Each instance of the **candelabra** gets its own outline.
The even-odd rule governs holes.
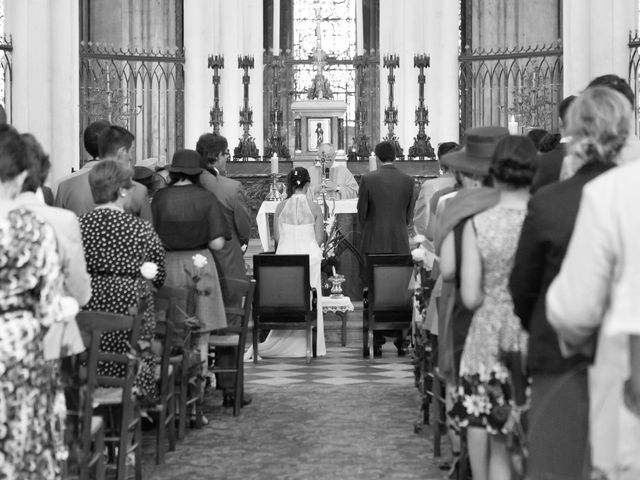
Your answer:
[[[249,106],[249,87],[250,79],[248,71],[254,68],[254,58],[251,56],[240,56],[238,59],[238,68],[244,70],[244,74],[242,79],[244,87],[243,106],[239,113],[240,118],[239,123],[243,128],[243,134],[239,141],[239,145],[234,150],[234,158],[241,158],[246,161],[248,157],[255,158],[259,158],[259,153],[255,143],[254,138],[250,135],[249,130],[253,123],[252,118],[252,110]]]
[[[283,113],[280,107],[279,92],[279,73],[285,64],[280,56],[272,56],[269,66],[272,71],[272,100],[271,109],[269,114],[270,122],[270,135],[267,142],[267,146],[265,146],[265,159],[275,153],[280,157],[289,158],[290,156],[288,148],[281,133],[281,128],[283,124]]]
[[[214,86],[214,102],[213,106],[210,110],[210,124],[213,128],[213,133],[220,134],[220,128],[223,124],[223,110],[219,103],[219,88],[220,80],[219,69],[224,68],[224,57],[221,55],[209,55],[208,60],[208,68],[215,70],[212,78],[212,82]]]
[[[403,150],[399,142],[397,137],[394,133],[394,127],[398,122],[398,112],[394,105],[394,82],[395,84],[394,68],[399,68],[399,59],[398,55],[394,54],[392,55],[385,55],[383,59],[383,66],[389,69],[389,73],[387,77],[389,88],[389,106],[385,110],[385,117],[384,122],[388,129],[388,133],[383,139],[390,142],[395,146],[395,153],[397,158],[403,157]]]
[[[367,110],[363,107],[364,89],[364,70],[367,65],[367,61],[364,55],[357,55],[354,60],[354,66],[356,69],[356,77],[358,80],[356,84],[357,90],[357,96],[358,101],[355,113],[355,128],[353,140],[353,144],[351,150],[355,152],[357,158],[363,160],[368,157],[371,150],[368,143],[369,138],[365,132],[366,116]]]
[[[425,78],[424,69],[430,67],[430,57],[425,54],[418,54],[414,56],[414,67],[421,69],[418,77],[419,87],[419,104],[415,112],[415,124],[419,126],[418,133],[414,140],[414,144],[409,150],[409,157],[414,158],[418,157],[422,159],[426,157],[431,159],[435,158],[435,153],[429,141],[430,137],[426,136],[425,125],[428,125],[428,111],[424,102],[424,92]]]

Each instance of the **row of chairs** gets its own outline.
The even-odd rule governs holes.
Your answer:
[[[83,480],[91,477],[101,480],[105,478],[105,470],[114,469],[117,480],[128,478],[131,463],[135,463],[135,480],[142,479],[142,440],[141,409],[133,390],[137,360],[134,353],[118,354],[100,350],[100,339],[103,334],[115,331],[128,331],[128,344],[138,346],[142,319],[137,310],[133,308],[128,315],[91,311],[80,312],[76,318],[88,350],[76,358],[75,364],[78,398],[75,403],[79,406],[75,439],[70,439],[76,461],[78,477]],[[147,412],[153,415],[156,429],[156,463],[163,463],[167,449],[174,451],[177,439],[184,439],[187,424],[192,420],[197,428],[201,426],[203,394],[200,353],[194,350],[194,337],[199,333],[187,322],[191,306],[189,290],[163,287],[155,294],[156,324],[156,338],[160,341],[161,351],[158,380],[160,392],[158,402],[146,408]],[[219,342],[226,347],[231,342],[238,346],[241,354],[245,343],[256,281],[248,280],[240,285],[244,301],[242,308],[227,308],[227,315],[238,315],[242,319],[238,334],[229,336]],[[126,372],[124,377],[98,375],[98,363],[107,361],[123,365]],[[243,380],[243,363],[240,358],[233,368],[209,369],[216,372],[236,373],[236,399],[240,399]],[[219,344],[213,337],[209,345],[214,348]],[[239,415],[239,405],[235,405],[234,415]]]
[[[133,394],[133,384],[136,368],[136,359],[130,355],[108,353],[100,350],[100,336],[108,331],[125,330],[130,332],[129,343],[135,346],[139,339],[141,317],[135,310],[127,316],[101,312],[85,312],[78,314],[78,321],[88,349],[82,361],[86,366],[80,427],[78,459],[80,478],[89,478],[89,470],[95,470],[95,478],[104,478],[104,444],[113,445],[108,449],[111,468],[115,469],[118,480],[126,478],[128,455],[135,457],[135,479],[141,479],[141,428],[140,407]],[[236,373],[234,416],[240,414],[244,376],[243,359],[251,309],[253,304],[253,328],[254,362],[258,360],[258,340],[262,329],[304,329],[307,334],[307,363],[313,355],[314,331],[317,326],[315,293],[309,283],[309,260],[307,255],[262,255],[254,256],[254,280],[243,282],[244,305],[240,308],[226,308],[227,316],[238,315],[243,320],[233,335],[210,336],[210,348],[237,346],[236,362],[232,367],[209,369],[213,373]],[[199,428],[202,415],[202,377],[199,373],[200,357],[193,349],[195,331],[189,328],[185,321],[190,309],[189,290],[164,287],[156,293],[157,335],[162,344],[159,375],[160,397],[157,404],[148,409],[156,418],[156,463],[163,463],[167,449],[175,450],[176,440],[184,438],[187,425],[191,418]],[[409,281],[413,268],[411,256],[372,255],[367,257],[368,288],[363,293],[363,348],[373,359],[373,331],[401,330],[405,336],[411,324],[412,302]],[[97,364],[102,361],[118,362],[126,366],[125,378],[97,376]]]

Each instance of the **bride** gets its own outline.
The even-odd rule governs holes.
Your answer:
[[[308,197],[307,193],[310,186],[310,174],[304,167],[295,167],[287,176],[287,198],[277,206],[274,217],[274,235],[277,245],[276,254],[308,254],[310,263],[310,284],[318,293],[317,316],[317,355],[322,356],[326,354],[321,302],[321,276],[320,269],[322,257],[322,251],[319,245],[323,240],[324,233],[322,212],[320,206]],[[306,357],[306,332],[302,330],[271,330],[264,342],[259,343],[258,352],[261,357]]]

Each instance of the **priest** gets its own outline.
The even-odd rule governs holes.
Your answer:
[[[334,146],[328,143],[323,143],[318,146],[318,157],[319,161],[324,160],[325,169],[328,169],[328,177],[325,181],[326,191],[329,197],[338,200],[357,198],[358,194],[358,184],[352,174],[348,169],[345,161],[335,161],[336,152]],[[321,190],[318,184],[315,189],[318,193]],[[320,173],[325,175],[325,171]]]

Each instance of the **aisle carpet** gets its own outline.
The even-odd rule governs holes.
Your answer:
[[[339,347],[329,349],[327,357],[315,359],[309,368],[299,359],[262,361],[256,366],[248,363],[246,388],[253,398],[253,403],[243,409],[241,416],[234,418],[231,409],[222,408],[220,391],[209,392],[204,410],[210,423],[201,430],[190,430],[175,452],[169,452],[163,466],[151,465],[152,457],[145,455],[144,478],[155,479],[378,479],[441,479],[446,477],[438,468],[439,460],[434,460],[430,428],[425,428],[422,434],[414,434],[414,423],[419,420],[419,397],[413,383],[409,358],[396,356],[392,345],[383,357],[372,362],[362,359],[360,349]]]

